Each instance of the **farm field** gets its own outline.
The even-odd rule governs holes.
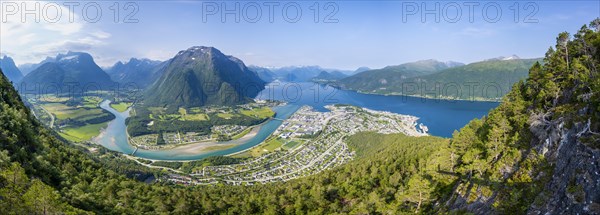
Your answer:
[[[59,133],[62,137],[71,141],[78,142],[90,140],[92,138],[100,134],[101,129],[105,128],[107,126],[108,122],[103,122],[105,123],[91,124],[90,124],[78,127],[68,128],[62,129],[62,132]]]
[[[110,105],[111,107],[119,112],[124,112],[134,103],[128,102],[118,102],[114,103],[111,103]]]
[[[40,120],[44,121],[49,125],[56,129],[60,136],[68,140],[76,142],[86,141],[99,134],[102,128],[105,128],[110,120],[115,119],[112,114],[102,109],[98,106],[103,99],[97,96],[86,96],[74,98],[51,95],[40,95],[42,96],[27,97],[28,100],[37,107],[33,109]]]

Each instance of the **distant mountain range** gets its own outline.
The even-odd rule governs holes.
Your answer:
[[[122,84],[135,84],[137,87],[144,88],[148,86],[158,79],[162,74],[165,68],[168,63],[167,61],[163,62],[146,59],[131,58],[129,61],[125,62],[120,61],[116,63],[111,67],[105,70],[110,76],[112,80]]]
[[[319,66],[291,66],[276,68],[271,68],[256,66],[249,66],[250,70],[256,71],[261,78],[262,79],[267,82],[271,82],[275,80],[290,82],[307,82],[315,80],[335,80],[364,71],[369,70],[369,67],[361,67],[354,71],[350,70],[346,70],[334,69],[323,68]]]
[[[26,75],[20,83],[24,91],[21,93],[31,93],[35,94],[46,93],[80,93],[85,91],[102,90],[110,90],[116,85],[111,79],[94,61],[91,55],[83,52],[69,52],[65,54],[60,54],[54,58],[48,58],[41,63],[38,67]]]
[[[20,67],[26,70],[34,69],[23,77],[11,58],[6,56],[0,60],[0,66],[11,81],[24,83],[29,91],[35,84],[41,84],[39,89],[53,91],[58,87],[75,84],[82,87],[108,88],[116,83],[125,84],[133,83],[141,89],[147,89],[146,103],[152,105],[197,106],[215,104],[234,104],[246,102],[264,88],[264,84],[276,80],[291,82],[304,82],[309,81],[327,84],[344,89],[366,93],[404,95],[436,98],[453,99],[497,100],[510,90],[511,86],[528,75],[528,70],[538,59],[522,59],[515,55],[489,59],[467,65],[454,61],[443,62],[431,59],[413,62],[376,69],[361,67],[354,71],[348,70],[325,69],[319,66],[293,66],[277,68],[270,68],[255,66],[246,67],[241,60],[231,56],[226,56],[216,49],[211,47],[198,46],[180,52],[173,58],[164,62],[145,59],[132,58],[126,62],[118,62],[103,71],[88,53],[72,52],[48,58],[37,64],[27,64]],[[251,94],[240,85],[255,85]],[[226,98],[218,95],[227,92],[231,92],[230,96]]]
[[[14,83],[18,83],[23,77],[22,73],[21,72],[17,67],[14,62],[13,59],[7,56],[2,57],[4,58],[0,58],[0,67],[9,80]]]
[[[310,80],[317,83],[328,83],[330,82],[339,80],[349,76],[349,75],[343,73],[338,71],[334,71],[330,72],[322,71],[320,74]]]
[[[433,60],[420,61],[396,66],[391,66],[380,69],[366,71],[340,80],[332,84],[343,89],[353,90],[365,93],[405,95],[434,98],[472,100],[498,100],[510,90],[513,84],[527,77],[529,68],[539,59],[521,59],[515,56],[491,59],[466,65],[454,62],[441,62]]]
[[[367,70],[346,78],[342,79],[338,82],[338,86],[346,89],[370,92],[377,92],[377,90],[391,86],[400,86],[406,80],[413,77],[432,74],[452,67],[462,65],[462,64],[453,62],[449,63],[442,62],[435,60],[421,60],[423,61],[412,62],[394,66],[388,66],[381,69]]]
[[[265,82],[259,78],[257,73],[248,69],[242,61],[232,56],[225,55],[215,48],[202,46],[196,46],[185,50],[181,51],[169,61],[165,68],[163,75],[147,90],[144,102],[146,106],[177,107],[188,107],[210,105],[233,105],[248,102],[264,89]]]
[[[252,66],[248,66],[248,70],[249,69],[257,73],[257,74],[263,81],[267,82],[271,82],[277,79],[277,74],[276,74],[269,69],[264,67],[255,66],[251,65]]]

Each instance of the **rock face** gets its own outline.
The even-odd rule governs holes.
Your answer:
[[[600,214],[600,150],[592,148],[587,144],[583,143],[581,140],[591,135],[590,130],[590,122],[584,123],[577,123],[571,128],[566,128],[564,121],[561,120],[552,121],[547,125],[537,125],[544,128],[532,127],[532,130],[539,131],[535,133],[536,150],[540,153],[544,155],[553,168],[553,173],[550,180],[545,186],[546,191],[537,196],[537,200],[542,204],[533,204],[529,209],[529,213],[534,214]]]
[[[148,90],[145,96],[144,103],[149,106],[176,107],[188,107],[210,105],[233,105],[248,102],[264,89],[265,82],[258,77],[257,73],[250,70],[246,67],[242,61],[232,56],[225,55],[215,48],[211,47],[196,46],[180,52],[166,65],[163,75]]]
[[[454,135],[450,146],[466,151],[458,161],[457,170],[458,181],[454,185],[452,194],[446,199],[440,201],[450,212],[467,212],[480,214],[600,214],[600,82],[598,70],[600,51],[600,18],[590,24],[594,29],[589,29],[584,25],[571,40],[568,33],[564,32],[557,37],[556,45],[547,52],[542,64],[537,62],[529,69],[528,78],[523,82],[518,82],[504,98],[502,103],[481,121],[473,121]],[[501,60],[506,62],[515,60]]]
[[[35,94],[56,93],[74,93],[76,94],[88,91],[103,90],[110,90],[114,88],[115,84],[110,78],[94,61],[90,54],[78,52],[69,52],[66,54],[61,54],[54,58],[47,59],[42,65],[24,77],[21,83],[21,93]]]
[[[14,62],[13,59],[7,56],[2,57],[4,58],[0,58],[0,68],[8,79],[14,83],[18,83],[23,77],[22,73],[21,72],[17,67]]]

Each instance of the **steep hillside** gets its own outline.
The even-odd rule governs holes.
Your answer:
[[[407,79],[414,77],[432,74],[440,71],[449,68],[448,64],[434,60],[424,60],[415,62],[407,63],[395,66],[390,66],[380,69],[368,70],[340,80],[336,85],[344,89],[355,90],[365,92],[376,92],[381,89],[391,86],[402,86],[402,83]]]
[[[530,70],[528,80],[518,82],[504,98],[502,103],[485,118],[474,120],[453,135],[451,140],[434,137],[407,137],[399,134],[385,135],[370,133],[360,133],[344,140],[356,153],[356,159],[345,165],[311,176],[282,183],[248,186],[215,186],[181,187],[163,184],[147,184],[128,179],[112,170],[122,168],[108,166],[106,162],[121,157],[111,153],[108,159],[97,159],[59,140],[51,133],[36,122],[4,75],[0,75],[0,198],[0,207],[5,214],[84,213],[88,211],[99,214],[399,214],[415,213],[432,214],[464,213],[485,214],[600,214],[600,75],[597,69],[600,64],[600,18],[590,24],[591,30],[584,26],[571,40],[567,32],[559,34],[556,46],[547,52],[543,65],[536,62]]]
[[[542,65],[536,62],[529,72],[529,76],[526,81],[517,83],[504,99],[501,105],[490,113],[487,118],[473,121],[454,135],[450,145],[456,163],[448,173],[458,175],[460,179],[454,188],[452,197],[445,203],[449,210],[465,210],[481,214],[499,213],[506,214],[600,214],[600,80],[597,68],[600,64],[600,18],[590,24],[591,30],[585,26],[571,38],[567,32],[559,34],[555,48],[548,49]]]
[[[265,82],[260,79],[256,73],[248,69],[241,60],[231,56],[226,56],[218,50],[212,47],[197,46],[179,52],[169,63],[166,67],[163,76],[153,84],[146,93],[144,101],[145,105],[149,106],[174,107],[188,107],[208,105],[230,105],[244,103],[255,97],[260,91],[264,89]]]
[[[110,78],[94,61],[90,54],[78,52],[69,52],[66,54],[61,54],[54,58],[49,58],[39,67],[25,76],[21,82],[22,93],[40,94],[60,92],[61,93],[72,93],[79,94],[86,91],[101,90],[109,90],[116,86]]]

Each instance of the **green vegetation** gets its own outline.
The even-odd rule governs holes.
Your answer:
[[[237,134],[230,138],[233,140],[235,140],[245,136],[246,135],[251,131],[252,131],[252,128],[248,128],[243,131]]]
[[[300,141],[292,140],[294,141],[290,141],[282,146],[282,148],[287,150],[295,148],[295,147],[301,143],[301,141]]]
[[[209,118],[207,114],[202,113],[202,112],[197,110],[195,111],[190,111],[193,113],[188,113],[188,111],[184,108],[179,108],[180,120],[185,121],[204,121],[209,120]]]
[[[279,148],[286,143],[284,139],[279,138],[275,137],[276,138],[271,138],[266,140],[262,143],[244,152],[234,155],[234,157],[239,158],[258,157],[268,152],[272,152]]]
[[[516,59],[512,60],[488,60],[451,68],[440,66],[432,68],[428,70],[417,67],[404,68],[400,70],[387,67],[380,70],[373,70],[365,72],[340,80],[338,84],[342,87],[367,93],[384,94],[397,94],[442,99],[483,100],[498,100],[507,93],[509,92],[513,84],[527,77],[529,68],[536,62],[541,61],[541,59]]]
[[[101,129],[106,128],[108,122],[104,122],[106,123],[92,124],[88,124],[83,126],[77,127],[73,127],[63,128],[61,133],[59,133],[61,136],[71,141],[77,142],[89,140],[93,137],[94,137],[100,134],[101,130]]]
[[[155,161],[151,164],[154,166],[166,167],[168,168],[175,169],[179,169],[182,165],[182,163],[180,162],[161,161],[160,161]]]
[[[199,107],[211,105],[224,105],[228,106],[247,103],[251,101],[264,87],[264,82],[259,78],[257,74],[247,69],[246,66],[240,66],[240,61],[231,56],[226,56],[218,50],[212,47],[193,47],[175,56],[164,71],[164,75],[146,90],[143,103],[148,106],[167,107],[175,112],[180,107],[190,108],[191,107]]]
[[[89,116],[94,116],[102,114],[102,109],[98,108],[79,108],[66,105],[62,103],[49,103],[47,104],[43,104],[42,107],[47,110],[54,114],[58,120],[74,119]]]
[[[583,213],[587,197],[597,195],[597,181],[589,180],[599,168],[589,158],[599,149],[595,147],[600,138],[600,81],[597,68],[600,64],[600,18],[591,23],[592,30],[585,26],[571,39],[567,33],[560,33],[555,49],[548,50],[543,65],[536,63],[530,70],[529,78],[516,84],[504,98],[502,103],[485,118],[474,120],[455,134],[451,140],[435,137],[409,137],[399,134],[359,133],[346,139],[349,146],[356,151],[356,159],[347,164],[311,176],[282,183],[258,184],[251,186],[217,186],[183,187],[159,183],[147,184],[132,179],[143,179],[150,171],[142,167],[133,165],[100,148],[97,156],[82,152],[83,148],[67,144],[37,122],[4,75],[0,76],[0,172],[0,207],[5,214],[41,214],[55,213],[78,214],[226,214],[403,214],[412,213],[435,214],[461,213],[504,214],[523,214],[538,210],[543,213],[555,207],[567,214]],[[577,146],[558,150],[558,141],[552,142],[548,152],[555,156],[546,157],[541,152],[546,138],[565,134],[559,143]],[[180,168],[190,171],[197,170],[206,163],[199,161],[181,164]],[[224,164],[239,162],[236,158],[219,157],[209,161]],[[562,181],[568,185],[557,188]]]
[[[133,104],[130,102],[114,102],[110,104],[111,107],[119,112],[124,112]]]
[[[218,113],[217,116],[224,119],[231,119],[234,115],[230,113]]]
[[[203,167],[207,166],[224,165],[236,164],[239,163],[245,159],[236,158],[225,156],[212,156],[199,161],[181,162],[182,164],[179,170],[180,170],[187,173],[192,173],[197,171],[201,171]]]
[[[187,108],[178,108],[177,111],[170,110],[166,108],[137,106],[135,109],[136,114],[127,119],[128,131],[132,137],[161,132],[195,132],[199,135],[207,135],[211,133],[211,127],[219,125],[233,125],[250,126],[257,125],[267,120],[275,114],[269,107],[262,106],[258,107],[245,108],[237,106],[233,107],[223,106],[225,107],[212,107],[204,109],[198,107],[186,109]],[[227,140],[239,138],[238,136],[230,137],[223,134],[221,140]]]
[[[36,111],[40,118],[48,123],[53,123],[53,127],[57,129],[62,137],[68,140],[76,142],[86,141],[99,134],[101,129],[105,127],[110,120],[114,119],[114,115],[98,107],[98,105],[103,99],[97,96],[86,96],[78,98],[70,98],[52,95],[41,95],[43,96],[29,98],[31,102],[36,104]]]
[[[259,108],[255,108],[248,110],[241,110],[240,113],[249,117],[262,118],[266,118],[273,117],[275,114],[274,110],[273,112],[269,107],[263,107]]]
[[[341,87],[349,89],[364,91],[369,91],[376,90],[382,87],[397,85],[405,79],[413,77],[422,76],[432,74],[440,71],[449,68],[445,63],[434,60],[424,60],[415,62],[407,63],[395,66],[390,66],[380,69],[368,70],[340,80],[338,83]]]

